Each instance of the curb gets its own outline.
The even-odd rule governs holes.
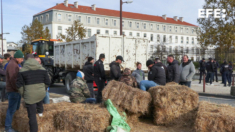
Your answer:
[[[220,98],[231,99],[235,99],[235,96],[224,95],[216,94],[200,93],[198,93],[200,97],[201,96],[213,97]]]

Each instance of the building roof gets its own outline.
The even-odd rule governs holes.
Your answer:
[[[96,8],[96,11],[94,11],[91,7],[87,6],[84,6],[78,5],[78,8],[75,8],[73,4],[68,4],[68,7],[65,6],[64,3],[61,3],[57,5],[41,12],[37,14],[33,15],[35,16],[40,14],[54,9],[58,10],[62,10],[75,12],[79,12],[92,14],[103,15],[107,16],[120,17],[120,11],[107,9],[100,8]],[[161,17],[162,16],[157,16],[144,14],[128,12],[123,11],[123,18],[137,19],[142,20],[154,21],[159,22],[175,24],[190,26],[192,26],[197,27],[197,26],[186,22],[176,21],[172,18],[167,17],[167,19],[166,20]]]

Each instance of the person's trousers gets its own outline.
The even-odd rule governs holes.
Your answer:
[[[1,91],[0,98],[3,103],[6,99],[6,82],[0,82],[0,93]]]
[[[92,104],[96,103],[96,99],[94,98],[88,98],[82,103],[88,103]]]
[[[218,81],[218,73],[216,68],[216,71],[214,73],[214,79],[215,77],[214,81],[215,79],[217,83]]]
[[[224,81],[224,86],[226,86],[228,80],[228,85],[231,85],[231,77],[229,77],[229,72],[225,72],[223,73]]]
[[[144,80],[140,82],[140,89],[144,91],[148,91],[151,87],[158,86],[160,86],[153,81]]]
[[[199,81],[200,83],[203,78],[203,76],[205,73],[206,75],[205,70],[200,70],[200,76]]]
[[[43,103],[46,104],[50,104],[50,96],[48,91],[46,91],[46,95],[43,100]]]
[[[94,90],[93,83],[93,82],[88,83],[87,81],[88,90],[89,88],[91,98],[95,98]]]
[[[214,76],[214,73],[212,72],[208,72],[206,78],[206,83],[208,83],[212,84]]]
[[[39,113],[43,113],[43,101],[41,101],[35,104],[26,104],[27,112],[28,112],[29,124],[30,128],[30,132],[38,132],[38,128],[36,114]]]
[[[220,73],[222,78],[222,82],[224,85],[224,77],[222,72]]]
[[[191,81],[187,81],[189,82],[181,82],[178,84],[187,86],[190,88],[191,88]]]
[[[7,113],[5,121],[5,130],[10,130],[8,129],[12,128],[12,122],[13,116],[17,109],[18,111],[20,107],[21,97],[21,95],[17,92],[8,92],[8,103],[9,101],[8,106]]]
[[[105,81],[102,79],[98,77],[95,77],[95,82],[98,88],[98,93],[96,99],[96,103],[101,103],[102,101],[102,92],[105,86]]]

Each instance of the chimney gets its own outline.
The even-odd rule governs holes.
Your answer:
[[[78,8],[78,2],[76,2],[78,1],[74,2],[74,7],[77,8]]]
[[[59,5],[59,3],[56,3],[56,5]]]
[[[96,4],[94,4],[90,7],[92,7],[92,10],[96,11]]]
[[[174,16],[174,20],[177,21],[178,21],[178,17],[176,16]]]
[[[162,15],[162,17],[165,21],[167,19],[166,15]]]
[[[183,17],[179,17],[179,19],[182,23],[183,21]]]
[[[68,7],[68,0],[65,0],[64,3],[65,6]]]

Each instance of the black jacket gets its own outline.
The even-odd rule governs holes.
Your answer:
[[[205,71],[206,69],[206,62],[203,62],[202,60],[199,62],[200,66],[200,71]]]
[[[220,71],[222,74],[226,72],[232,73],[233,71],[232,65],[231,65],[224,63],[221,65],[221,67]]]
[[[167,75],[167,68],[162,62],[159,62],[155,63],[155,66],[163,66],[163,67],[165,71],[165,75]]]
[[[1,81],[5,82],[6,80],[5,75],[6,77],[6,71],[4,69],[2,64],[0,64],[0,81]]]
[[[156,63],[153,67],[151,67],[149,72],[148,75],[148,80],[153,81],[158,84],[161,85],[165,85],[166,83],[166,77],[164,68],[160,63]],[[156,65],[157,64],[159,65]]]
[[[167,82],[174,82],[179,83],[180,74],[179,71],[179,67],[178,62],[179,61],[175,60],[171,63],[169,63],[169,65],[167,67]]]
[[[92,83],[94,80],[94,76],[91,74],[94,74],[94,68],[92,64],[93,63],[87,62],[86,61],[84,68],[83,66],[83,71],[85,75],[85,79],[87,83]]]
[[[111,80],[115,80],[118,81],[121,76],[121,70],[118,62],[117,64],[114,60],[112,63],[110,63],[109,67],[110,65],[110,76]]]
[[[209,62],[206,63],[206,68],[207,72],[214,72],[215,71],[215,67],[214,63],[213,63],[209,61]]]
[[[104,81],[106,81],[106,77],[104,68],[103,61],[102,62],[99,58],[99,60],[95,62],[94,67],[94,77],[96,77],[100,78]]]
[[[217,68],[219,68],[219,63],[217,62],[212,62],[214,63],[214,67],[217,71]]]

